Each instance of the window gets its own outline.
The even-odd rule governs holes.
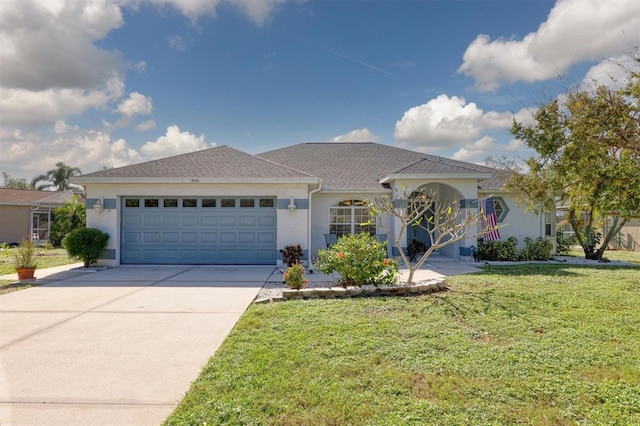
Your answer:
[[[253,199],[241,199],[240,202],[240,207],[243,208],[253,208],[255,205],[255,200]]]
[[[216,206],[216,199],[202,199],[202,207],[205,208],[215,208]]]
[[[164,199],[163,202],[163,206],[166,208],[176,208],[178,205],[178,200],[176,199]]]
[[[345,200],[332,205],[329,210],[329,230],[330,234],[335,234],[339,235],[365,232],[374,235],[376,231],[375,219],[369,213],[368,209],[361,200]]]
[[[234,208],[235,206],[235,199],[222,199],[221,202],[221,207],[224,208]]]
[[[145,199],[144,201],[144,205],[146,208],[150,208],[159,207],[159,201],[156,197],[155,199]]]
[[[552,236],[552,214],[548,212],[546,213],[545,214],[545,236],[550,237],[548,236]]]
[[[125,207],[130,208],[139,208],[140,206],[140,200],[138,199],[134,199],[128,198],[126,199],[125,200]]]
[[[493,200],[493,201],[496,218],[501,218],[502,214],[503,214],[505,209],[504,208],[501,201],[496,199]]]
[[[182,207],[185,208],[192,208],[197,207],[197,199],[183,199],[182,202]]]
[[[274,206],[274,199],[260,199],[259,204],[260,207],[263,208],[273,208]]]

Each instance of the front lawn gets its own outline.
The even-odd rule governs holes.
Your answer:
[[[532,264],[488,267],[481,273],[448,278],[451,291],[429,296],[413,297],[299,301],[251,306],[205,368],[175,412],[166,420],[167,425],[505,425],[640,424],[640,268]]]
[[[74,263],[79,261],[69,257],[66,250],[62,248],[59,248],[46,251],[41,251],[37,263],[39,269],[69,264]],[[12,274],[16,272],[12,262],[11,253],[13,249],[10,249],[0,252],[0,275]],[[9,286],[14,281],[6,280],[0,280],[0,294],[18,290],[30,287],[30,284],[26,284],[18,286]]]

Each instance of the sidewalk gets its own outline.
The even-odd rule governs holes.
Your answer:
[[[79,274],[89,272],[87,271],[73,271],[71,270],[84,266],[83,262],[76,263],[64,265],[55,267],[38,269],[35,270],[34,280],[28,280],[28,282],[34,282],[42,284],[42,281],[49,282],[55,281]],[[18,281],[17,273],[12,273],[14,274],[1,275],[0,280]]]

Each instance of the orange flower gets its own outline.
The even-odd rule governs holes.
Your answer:
[[[344,257],[344,253],[342,252],[338,252],[337,257],[338,255],[338,258],[342,259]]]
[[[383,262],[383,264],[385,267],[389,265],[389,259],[384,259]]]

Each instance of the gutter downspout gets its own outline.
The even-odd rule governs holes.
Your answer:
[[[308,245],[307,243],[308,251],[308,265],[309,273],[313,273],[313,266],[311,252],[311,225],[312,203],[312,195],[318,192],[322,189],[322,183],[323,183],[322,179],[319,179],[318,184],[318,188],[314,189],[308,193],[308,218],[307,233],[308,233],[307,237]]]

